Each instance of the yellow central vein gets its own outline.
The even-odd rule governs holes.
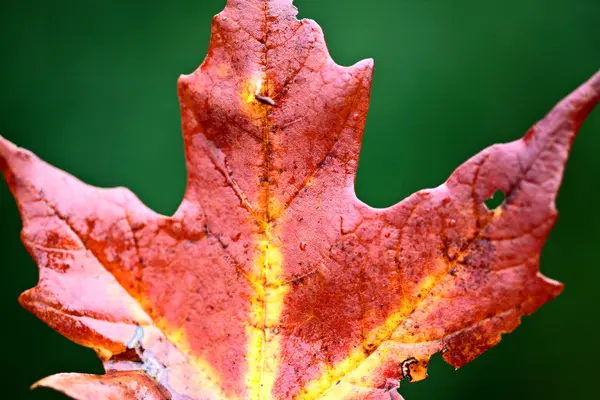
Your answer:
[[[260,364],[258,388],[258,400],[263,399],[263,381],[265,373],[267,339],[266,335],[267,319],[267,308],[266,289],[269,283],[267,272],[269,268],[269,248],[271,247],[270,232],[271,227],[270,204],[270,195],[271,149],[268,114],[268,107],[264,107],[264,140],[265,174],[265,217],[268,225],[265,227],[264,238],[264,249],[260,249],[264,252],[264,262],[261,271],[261,280],[263,284],[263,310],[261,331],[262,331],[261,357]],[[264,0],[264,23],[263,27],[264,35],[265,90],[267,93],[269,89],[268,70],[268,49],[267,38],[268,34],[267,29],[268,0]]]
[[[263,238],[259,243],[259,257],[255,265],[261,269],[260,279],[254,286],[255,291],[251,304],[251,322],[248,327],[249,342],[248,347],[248,368],[247,385],[251,400],[263,400],[270,399],[275,382],[280,358],[280,345],[278,333],[279,320],[282,312],[284,298],[289,288],[288,283],[283,281],[282,254],[278,245],[278,240],[274,234],[272,224],[264,222],[264,230],[261,234]]]
[[[283,281],[282,258],[278,236],[274,229],[274,213],[272,209],[271,189],[272,145],[270,136],[269,111],[269,105],[261,104],[263,115],[263,148],[264,164],[262,200],[264,208],[264,214],[262,218],[256,218],[259,225],[259,233],[258,258],[255,262],[255,270],[259,270],[259,278],[254,287],[254,293],[251,303],[251,322],[248,327],[248,373],[246,381],[250,400],[266,400],[271,398],[280,358],[280,349],[277,328],[282,310],[284,297],[288,289],[287,283]],[[268,0],[264,0],[264,7],[263,41],[264,49],[264,72],[256,94],[261,95],[258,91],[268,94],[270,88],[267,71],[269,63],[267,38],[268,34]]]

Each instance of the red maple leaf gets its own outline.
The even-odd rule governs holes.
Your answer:
[[[354,179],[367,110],[373,63],[367,60],[348,68],[337,66],[329,57],[320,28],[310,20],[297,21],[291,0],[230,0],[225,10],[214,19],[209,55],[199,69],[178,82],[189,181],[183,202],[172,218],[149,211],[129,190],[92,188],[0,138],[0,166],[17,200],[24,224],[22,240],[40,267],[40,282],[20,297],[22,304],[54,329],[79,344],[93,348],[104,361],[106,375],[59,374],[38,382],[80,399],[373,399],[395,398],[398,379],[423,380],[430,357],[439,352],[452,366],[462,366],[498,342],[501,334],[514,330],[522,317],[560,293],[562,285],[539,274],[539,252],[556,218],[554,202],[570,147],[582,122],[600,98],[600,73],[569,96],[520,140],[491,147],[462,164],[439,188],[419,191],[393,207],[375,210],[359,201],[354,194]],[[507,196],[502,206],[489,211],[483,202],[499,189]]]

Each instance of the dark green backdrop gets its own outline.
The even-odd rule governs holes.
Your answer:
[[[334,59],[346,65],[371,56],[376,62],[371,107],[358,174],[357,191],[360,198],[373,206],[389,206],[418,189],[438,185],[463,161],[489,144],[516,139],[563,97],[600,68],[600,0],[296,0],[301,16],[316,19],[323,27]],[[179,0],[171,3],[140,1],[27,0],[0,2],[0,134],[88,182],[100,186],[126,185],[158,212],[173,213],[182,196],[185,174],[175,86],[177,75],[193,71],[206,54],[211,17],[223,8],[224,0]],[[583,127],[573,151],[558,204],[562,214],[542,256],[542,272],[567,284],[564,294],[524,321],[523,326],[481,357],[457,372],[436,357],[430,369],[430,379],[418,384],[403,384],[402,391],[408,400],[427,399],[584,399],[597,397],[600,350],[598,346],[600,219],[595,203],[600,196],[600,110],[595,111]],[[57,335],[17,304],[18,293],[36,284],[36,268],[19,242],[20,220],[7,186],[0,184],[0,244],[2,275],[0,282],[1,399],[58,399],[63,397],[47,390],[28,392],[28,385],[49,374],[66,371],[102,372],[93,352],[77,346]]]

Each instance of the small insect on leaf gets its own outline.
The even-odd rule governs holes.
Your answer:
[[[266,96],[263,96],[259,94],[255,94],[255,98],[262,103],[265,104],[272,106],[276,106],[276,102],[271,98]]]

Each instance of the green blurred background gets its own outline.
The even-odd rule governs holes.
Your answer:
[[[389,206],[420,188],[437,186],[463,161],[491,143],[515,140],[559,100],[600,68],[600,0],[295,0],[301,16],[316,19],[323,27],[332,54],[338,63],[348,65],[371,56],[376,62],[371,105],[357,179],[357,195],[371,206]],[[225,0],[132,1],[27,0],[0,2],[0,134],[89,183],[100,186],[126,185],[155,210],[168,214],[175,210],[184,190],[185,174],[175,82],[179,74],[193,71],[206,55],[211,17],[223,8]],[[418,384],[403,384],[401,391],[407,399],[597,399],[600,348],[597,344],[600,270],[597,259],[600,249],[600,215],[594,206],[600,195],[600,109],[585,123],[573,151],[558,204],[561,216],[542,255],[542,272],[567,284],[561,296],[524,321],[523,326],[471,364],[456,372],[436,356],[430,368],[430,378]],[[59,399],[65,397],[47,390],[28,391],[29,385],[48,374],[67,371],[102,372],[93,352],[64,340],[17,304],[18,294],[36,284],[36,268],[19,241],[20,222],[14,201],[5,185],[0,183],[0,250],[3,277],[0,282],[1,399]]]

